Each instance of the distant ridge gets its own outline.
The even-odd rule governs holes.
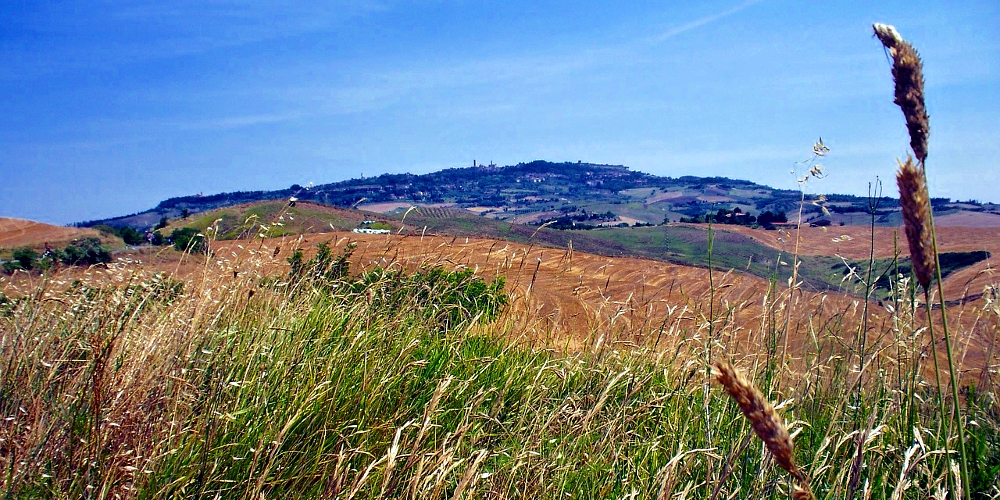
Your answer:
[[[270,200],[306,200],[333,206],[349,208],[364,204],[365,208],[386,207],[387,211],[415,206],[470,210],[483,217],[528,224],[562,217],[599,224],[653,224],[712,214],[719,210],[738,210],[746,214],[797,211],[800,199],[799,191],[778,189],[748,181],[721,177],[663,177],[632,170],[628,166],[572,162],[536,161],[501,167],[493,165],[446,169],[426,174],[389,174],[306,187],[297,184],[285,189],[266,191],[242,191],[168,198],[151,209],[130,215],[77,223],[81,228],[101,224],[149,229],[164,217],[170,219],[233,205]],[[853,225],[870,223],[866,199],[849,195],[827,195],[824,202],[807,204],[804,215],[807,222],[835,225]],[[1000,214],[1000,206],[973,202],[953,203],[947,198],[932,199],[937,215],[964,212]],[[900,221],[896,199],[884,198],[880,204],[876,224],[897,225]],[[993,219],[980,217],[976,221]]]

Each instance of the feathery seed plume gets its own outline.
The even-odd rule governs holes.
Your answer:
[[[792,499],[795,500],[813,500],[814,498],[810,490],[797,487],[793,488]]]

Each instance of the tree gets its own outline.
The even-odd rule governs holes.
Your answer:
[[[769,210],[759,215],[757,219],[758,224],[766,229],[773,228],[773,223],[782,223],[787,222],[787,216],[785,212],[781,211],[774,213]]]
[[[140,245],[146,243],[145,237],[144,233],[138,231],[128,226],[120,227],[117,232],[125,244],[130,245]]]
[[[161,246],[165,244],[165,239],[162,234],[159,230],[154,230],[152,233],[152,238],[150,241],[151,244],[157,246]]]
[[[720,223],[728,223],[727,217],[729,213],[726,209],[719,208],[714,218],[715,222]]]

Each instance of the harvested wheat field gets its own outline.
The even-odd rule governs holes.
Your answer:
[[[982,297],[985,288],[996,285],[1000,278],[996,270],[1000,269],[1000,227],[943,226],[936,229],[939,253],[986,251],[991,254],[988,258],[958,271],[946,277],[944,284],[945,295],[950,300],[975,300]],[[803,227],[798,232],[800,254],[822,256],[839,255],[849,259],[866,260],[874,248],[874,258],[890,258],[896,255],[907,257],[909,253],[903,228],[874,227],[874,237],[871,228],[859,226],[823,227]],[[796,230],[766,231],[744,227],[723,225],[715,227],[720,231],[736,232],[786,253],[795,252]]]
[[[90,237],[100,237],[100,233],[93,229],[85,229],[57,226],[26,220],[0,217],[0,248],[30,247],[41,248],[47,241],[54,246],[64,245],[77,238]]]
[[[498,240],[435,236],[368,235],[339,232],[247,242],[218,242],[214,248],[220,263],[239,274],[257,268],[252,272],[282,272],[288,268],[285,259],[298,247],[310,256],[318,243],[327,242],[338,254],[351,243],[358,245],[352,256],[352,274],[378,267],[411,271],[422,267],[469,268],[485,278],[504,277],[512,303],[504,317],[511,337],[536,345],[572,350],[609,344],[622,348],[653,347],[660,350],[676,349],[679,344],[703,342],[709,336],[733,356],[760,356],[768,342],[778,342],[778,348],[798,357],[820,338],[833,343],[846,343],[859,332],[866,314],[868,335],[875,344],[889,342],[885,332],[892,329],[891,304],[871,301],[867,304],[858,297],[836,292],[789,292],[787,283],[778,283],[773,290],[767,280],[737,272],[714,271],[710,282],[708,270],[639,258],[608,257],[559,249],[530,246]],[[988,354],[996,340],[995,315],[983,311],[992,305],[978,299],[949,311],[967,335],[961,336],[963,372],[983,376]],[[264,256],[270,263],[262,267],[258,259],[248,259],[246,252],[256,245],[255,255]],[[787,338],[774,339],[775,331],[788,331]],[[924,321],[918,309],[916,322]],[[987,282],[989,275],[976,278]]]
[[[137,229],[161,220],[157,247],[85,240],[45,252],[0,250],[0,498],[107,500],[212,499],[593,500],[1000,500],[1000,281],[994,273],[1000,248],[1000,219],[995,204],[930,197],[929,108],[945,118],[942,179],[991,179],[980,167],[991,152],[970,150],[996,121],[979,119],[989,71],[961,86],[932,84],[949,98],[925,107],[923,60],[893,25],[874,23],[867,57],[843,36],[865,12],[816,11],[744,4],[653,12],[583,9],[489,24],[489,40],[517,39],[516,54],[467,44],[483,32],[466,9],[423,8],[309,10],[307,23],[255,9],[155,14],[153,48],[190,17],[201,38],[246,39],[261,19],[284,36],[172,59],[170,71],[129,72],[121,63],[94,97],[171,88],[170,106],[152,118],[196,127],[157,127],[168,147],[137,147],[122,127],[86,127],[107,122],[152,123],[145,99],[130,99],[101,116],[74,108],[61,126],[55,115],[80,92],[55,92],[70,73],[60,72],[19,116],[42,116],[47,126],[19,132],[12,159],[29,167],[59,160],[82,168],[33,176],[47,183],[96,181],[120,197],[158,181],[140,197],[240,180],[241,185],[384,165],[399,173],[270,191],[242,191],[170,197],[148,211],[98,222]],[[907,127],[909,150],[896,166],[899,228],[834,227],[768,231],[731,226],[674,226],[667,218],[749,224],[749,211],[803,209],[806,182],[828,176],[827,156],[846,149],[852,178],[903,144],[883,126],[891,97]],[[475,153],[513,155],[535,150],[629,155],[671,172],[761,172],[762,166],[790,162],[801,192],[725,177],[662,177],[619,165],[537,160],[504,167],[481,163],[424,174],[402,173]],[[966,76],[997,47],[981,36],[987,13],[916,4],[903,17],[919,23],[935,68]],[[33,11],[12,17],[30,38],[54,33],[86,57],[76,44],[121,22],[90,16],[68,33]],[[60,243],[85,232],[0,219],[0,246]],[[264,97],[283,89],[281,102],[245,102],[261,78],[217,79],[199,68],[248,66],[263,75]],[[814,143],[806,161],[785,143],[816,124],[851,134]],[[542,84],[491,70],[496,60],[535,69],[563,59]],[[830,196],[846,224],[876,210],[860,196]],[[863,82],[873,64],[891,65],[892,86]],[[523,224],[477,217],[463,207],[494,207]],[[148,166],[131,184],[104,186],[113,172],[130,171]],[[426,205],[392,216],[339,208],[367,203],[369,210]],[[340,107],[361,89],[382,104]],[[574,117],[622,115],[606,124],[564,118],[568,102]],[[130,15],[129,46],[143,30],[143,16]],[[823,80],[821,107],[803,67]],[[959,188],[992,196],[985,181]],[[596,228],[589,222],[626,221],[620,228]],[[494,106],[497,96],[517,96],[513,106]],[[131,231],[101,229],[141,243]],[[800,29],[822,18],[822,33]],[[870,101],[874,91],[886,96],[881,109]],[[366,50],[334,50],[345,40]],[[822,119],[802,120],[805,109]]]
[[[16,301],[0,306],[5,351],[18,360],[4,381],[17,399],[11,417],[0,426],[4,449],[41,451],[60,460],[6,465],[13,472],[1,486],[15,491],[59,476],[58,488],[83,491],[92,481],[123,498],[189,496],[192,491],[224,495],[242,487],[260,491],[254,498],[288,490],[336,498],[346,489],[358,498],[378,498],[404,487],[406,498],[448,498],[442,489],[482,470],[476,488],[487,497],[560,497],[563,490],[589,491],[615,482],[613,469],[594,469],[595,482],[572,487],[545,479],[571,473],[563,458],[570,453],[576,463],[639,463],[630,481],[648,481],[649,499],[703,479],[707,468],[718,470],[751,439],[744,426],[732,424],[726,396],[710,389],[705,362],[733,359],[746,369],[780,366],[780,372],[762,378],[768,397],[782,405],[814,489],[843,492],[850,481],[825,464],[851,461],[853,425],[840,423],[857,392],[867,406],[888,380],[925,397],[932,392],[932,359],[946,362],[939,343],[935,357],[923,332],[921,309],[910,310],[906,302],[868,305],[867,335],[856,335],[864,325],[866,303],[848,295],[800,293],[755,277],[633,258],[615,258],[494,240],[435,236],[368,235],[338,232],[294,237],[213,242],[210,255],[189,255],[157,247],[123,254],[106,266],[61,268],[47,278],[23,273],[4,279],[4,292]],[[443,331],[412,322],[414,312],[381,310],[371,291],[356,290],[340,297],[287,287],[290,255],[301,248],[309,259],[324,241],[336,256],[355,243],[350,259],[352,276],[378,267],[411,272],[423,267],[468,268],[488,280],[505,277],[508,308],[492,322]],[[997,314],[968,305],[951,311],[962,379],[993,388]],[[909,413],[895,410],[857,422],[883,422],[897,448],[911,441]],[[872,450],[866,460],[879,460],[879,475],[896,478],[902,457]],[[31,388],[56,373],[77,374],[57,378],[60,397],[38,399]],[[101,458],[102,468],[82,477],[72,475],[73,462]],[[58,418],[61,401],[88,401],[72,420]],[[762,497],[756,473],[731,488]],[[697,425],[698,440],[675,450],[676,436],[689,432]],[[674,470],[669,460],[691,454],[690,467]],[[215,465],[199,482],[197,469],[207,455]],[[696,451],[703,441],[726,451],[718,455]],[[256,450],[267,450],[268,460],[252,461]],[[366,470],[378,470],[378,480],[366,482]],[[75,447],[82,435],[97,446]],[[392,287],[385,275],[371,287]],[[781,477],[772,464],[766,474]],[[80,430],[69,423],[90,422]]]
[[[894,241],[898,241],[898,250],[901,256],[908,255],[905,235],[902,228],[874,227],[874,244],[871,227],[861,226],[819,227],[808,227],[804,225],[799,232],[799,252],[803,255],[839,255],[853,259],[867,259],[873,246],[875,258],[885,258],[894,256]],[[987,250],[995,255],[1000,251],[1000,227],[939,226],[936,230],[940,252]],[[740,226],[716,225],[715,230],[740,233],[762,243],[785,252],[794,252],[795,230],[778,230],[768,231]]]

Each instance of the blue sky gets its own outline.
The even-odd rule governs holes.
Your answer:
[[[998,148],[1000,133],[1000,3],[994,1],[804,2],[785,0],[678,2],[372,0],[252,2],[222,1],[88,1],[40,2],[11,0],[0,5],[0,215],[62,224],[141,211],[168,197],[198,193],[283,188],[292,184],[323,183],[388,172],[420,173],[490,161],[503,165],[538,159],[622,164],[657,175],[721,175],[795,189],[791,170],[821,135],[832,151],[824,163],[829,177],[810,183],[809,191],[864,194],[877,177],[893,195],[895,162],[909,147],[901,114],[893,104],[889,60],[869,28],[872,22],[892,23],[924,56],[932,139],[927,164],[932,196],[1000,202]]]

